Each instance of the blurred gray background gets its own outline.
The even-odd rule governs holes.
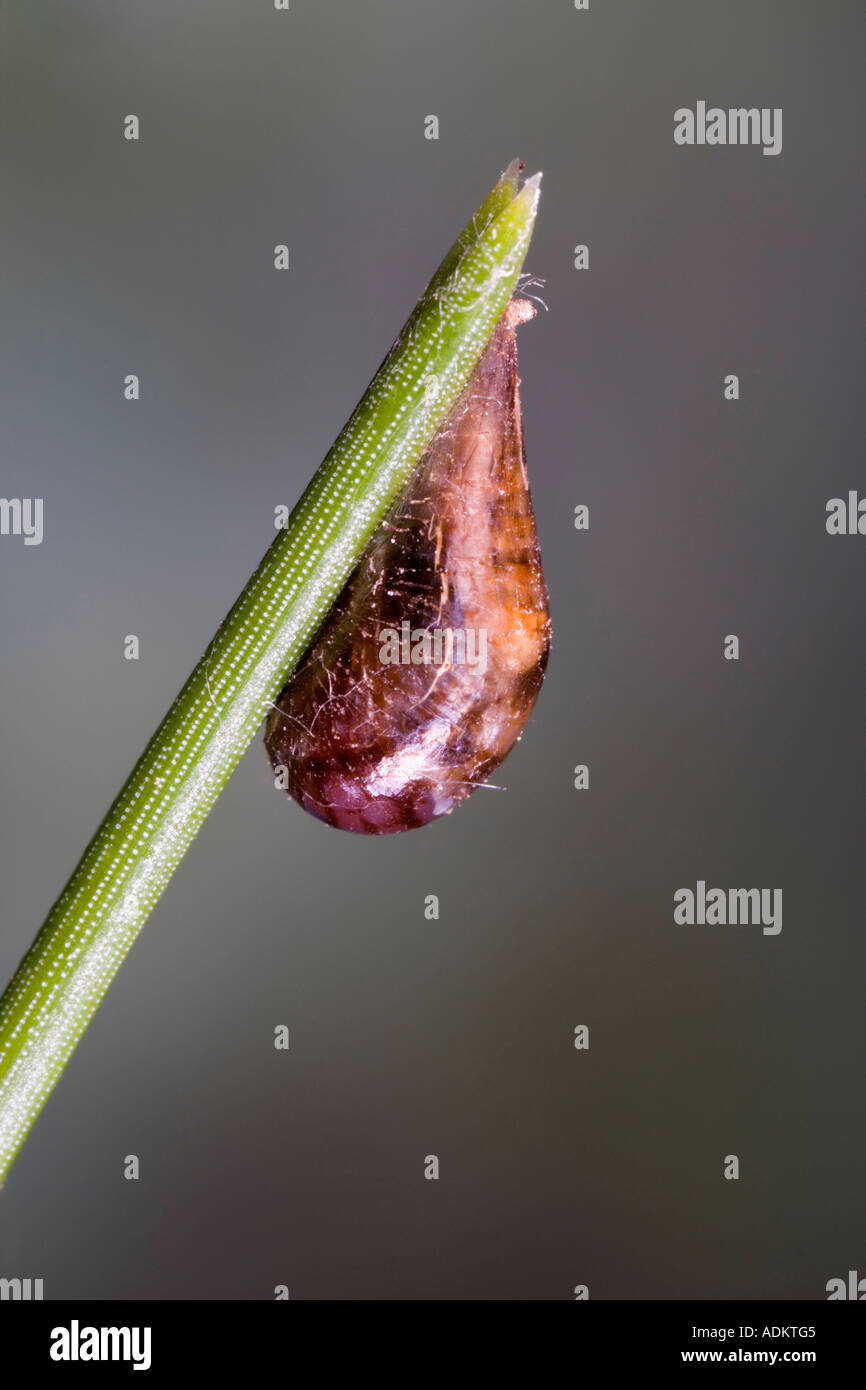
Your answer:
[[[296,501],[458,230],[513,155],[545,171],[540,217],[528,263],[550,308],[520,333],[527,450],[556,633],[549,675],[527,734],[490,789],[426,830],[370,841],[326,829],[274,790],[263,745],[254,744],[123,968],[0,1194],[0,1275],[43,1277],[47,1298],[270,1298],[280,1282],[298,1299],[568,1299],[585,1282],[592,1298],[824,1298],[827,1279],[866,1267],[864,1232],[864,538],[826,535],[826,500],[866,486],[863,464],[863,8],[856,3],[594,0],[585,14],[566,1],[293,0],[287,15],[264,0],[81,0],[73,7],[5,0],[2,16],[2,495],[45,498],[44,544],[1,539],[2,977],[11,974],[134,761],[273,535],[273,506]],[[784,108],[783,152],[675,147],[672,112],[697,103]],[[696,883],[783,888],[784,930],[675,926],[672,894]],[[290,245],[291,272],[272,270],[274,243]],[[141,402],[123,401],[125,373],[141,375]],[[142,119],[139,144],[121,138],[127,112]],[[721,659],[725,634],[739,634],[740,663]],[[722,400],[727,372],[740,374],[741,401]],[[572,269],[575,244],[590,245],[591,271]],[[575,504],[590,505],[590,532],[572,529]],[[141,661],[123,660],[125,634],[140,635]],[[290,1053],[272,1048],[277,1023],[291,1027]],[[590,765],[590,791],[572,789],[577,762]],[[740,1181],[722,1179],[727,1153],[740,1155]],[[423,1180],[426,1154],[440,1156],[440,1181]],[[140,1155],[141,1180],[123,1180],[128,1153]],[[439,142],[423,139],[425,115],[439,115]],[[579,1023],[590,1026],[590,1051],[571,1045]],[[423,917],[428,893],[440,895],[440,921]]]

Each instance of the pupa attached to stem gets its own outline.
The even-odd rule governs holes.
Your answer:
[[[415,479],[371,541],[332,610],[270,714],[264,740],[281,785],[310,813],[338,828],[374,835],[419,827],[454,808],[488,779],[522,734],[542,685],[551,644],[549,607],[525,462],[515,329],[536,314],[528,299],[510,301],[471,379],[420,464]]]

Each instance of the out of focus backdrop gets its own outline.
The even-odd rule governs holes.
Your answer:
[[[1,977],[9,977],[146,741],[273,536],[274,506],[294,504],[462,224],[513,155],[545,174],[529,265],[548,307],[520,335],[526,445],[556,636],[547,680],[526,736],[494,781],[451,817],[408,835],[367,840],[326,829],[275,790],[262,742],[255,742],[124,966],[0,1194],[0,1276],[42,1277],[46,1298],[254,1298],[385,1299],[569,1299],[584,1284],[593,1298],[824,1298],[827,1280],[864,1264],[864,586],[866,537],[827,535],[826,501],[866,485],[863,463],[863,8],[778,0],[556,3],[293,0],[288,13],[248,0],[80,0],[74,7],[6,0],[0,25],[4,274],[0,379],[3,496],[44,498],[43,544],[0,536]],[[674,111],[697,103],[783,109],[783,151],[675,146]],[[676,925],[673,894],[695,884],[783,889],[783,930]],[[290,247],[290,271],[273,270],[274,244]],[[140,376],[140,401],[123,399],[128,373]],[[122,138],[127,114],[140,117],[140,140]],[[124,660],[126,635],[139,636],[140,660]],[[289,1052],[273,1048],[277,1025],[290,1028]],[[723,399],[729,373],[739,375],[740,400]],[[740,1179],[724,1179],[726,1155],[739,1156]],[[729,634],[740,637],[739,661],[722,656]],[[589,530],[574,530],[577,505],[589,506]]]

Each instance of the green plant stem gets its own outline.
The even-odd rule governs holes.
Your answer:
[[[17,1153],[140,930],[291,671],[334,602],[369,539],[412,474],[447,413],[468,380],[514,288],[532,232],[538,199],[538,175],[519,188],[514,164],[503,175],[444,260],[352,416],[146,748],[0,1000],[0,1183],[4,1180]]]

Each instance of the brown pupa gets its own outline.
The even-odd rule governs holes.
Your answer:
[[[382,835],[421,826],[453,809],[489,778],[522,733],[542,685],[550,648],[549,607],[525,462],[515,329],[536,313],[528,299],[510,301],[469,383],[423,459],[412,484],[369,543],[360,562],[268,718],[265,739],[271,761],[289,792],[305,809],[336,828]]]

